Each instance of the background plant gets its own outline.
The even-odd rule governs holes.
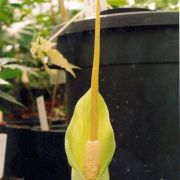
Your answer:
[[[49,80],[49,76],[44,69],[41,62],[36,60],[32,58],[29,52],[30,44],[33,39],[38,36],[42,36],[47,39],[52,33],[55,26],[65,21],[69,18],[73,16],[77,12],[83,8],[84,1],[80,0],[65,0],[65,6],[68,11],[61,7],[64,5],[62,0],[0,0],[0,64],[1,68],[0,75],[0,89],[2,92],[6,92],[10,95],[17,97],[20,88],[24,82],[22,82],[22,76],[28,72],[28,75],[29,80],[27,88],[35,87],[34,88],[40,87],[45,88],[51,95],[53,90],[50,84]],[[143,7],[151,9],[166,10],[178,10],[178,0],[108,0],[111,1],[118,1],[118,6],[123,7]],[[2,97],[5,97],[5,94],[1,94],[0,97],[1,105],[4,106],[2,102],[3,102]],[[34,73],[29,73],[35,71],[39,76]],[[14,101],[13,97],[10,99]],[[6,100],[9,96],[6,96]],[[7,65],[12,65],[8,67]]]

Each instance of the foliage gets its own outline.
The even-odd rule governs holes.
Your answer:
[[[10,102],[14,103],[18,105],[23,106],[20,102],[19,102],[12,96],[8,95],[8,94],[1,91],[0,92],[0,97]]]
[[[126,0],[107,0],[107,3],[113,7],[117,7],[127,5],[128,3],[128,1]]]
[[[0,37],[0,69],[2,65],[2,59],[6,58],[7,64],[1,69],[0,74],[0,86],[2,87],[7,86],[11,88],[11,92],[13,92],[22,80],[21,76],[23,75],[23,72],[32,72],[32,68],[35,68],[39,75],[45,73],[42,62],[38,61],[31,57],[29,52],[30,44],[37,36],[41,36],[45,38],[49,37],[54,27],[62,22],[62,15],[60,11],[61,9],[58,3],[60,1],[42,0],[28,0],[24,1],[0,0]],[[115,6],[124,7],[144,7],[152,9],[168,9],[172,10],[178,8],[178,0],[107,0],[108,3]],[[41,83],[42,81],[38,81],[35,73],[30,73],[29,76],[30,81],[29,84],[30,87],[35,85],[34,83],[35,81]],[[72,16],[80,10],[78,9],[73,9],[68,11],[68,15]],[[49,85],[49,78],[45,78],[43,81],[47,82],[43,84]],[[78,2],[83,3],[81,0]]]
[[[73,70],[74,68],[79,69],[78,67],[74,65],[69,63],[66,58],[63,57],[63,56],[58,50],[54,49],[54,47],[56,44],[57,43],[53,43],[41,37],[38,37],[36,41],[31,43],[31,45],[32,45],[30,50],[33,57],[35,58],[39,58],[41,60],[45,67],[47,71],[48,72],[49,72],[49,68],[47,66],[45,60],[46,62],[46,57],[49,57],[52,64],[64,68],[64,69],[75,77],[75,74]]]
[[[29,72],[29,78],[33,83],[33,79],[37,79],[39,73],[40,75],[42,70],[42,66],[40,62],[33,59],[29,52],[30,44],[34,36],[38,32],[44,36],[49,35],[53,27],[56,23],[52,19],[53,14],[52,9],[54,5],[52,5],[50,9],[45,12],[37,9],[46,3],[51,4],[51,1],[43,0],[34,0],[20,1],[16,3],[12,3],[6,0],[0,0],[0,36],[1,34],[0,43],[0,69],[1,67],[0,76],[0,81],[1,89],[6,88],[3,86],[8,86],[9,92],[14,95],[13,91],[18,87],[22,80],[23,72]],[[10,98],[11,96],[6,93],[0,92],[0,98],[4,98],[7,100],[11,100],[11,102],[18,102],[13,100],[15,98]],[[61,15],[57,16],[57,20]],[[48,81],[47,77],[44,81]],[[38,11],[37,13],[34,11]]]
[[[151,8],[152,5],[154,5],[153,9],[160,9],[158,10],[163,9],[170,10],[177,9],[178,11],[178,2],[180,1],[176,0],[135,0],[135,4],[136,6],[140,6],[144,7]]]
[[[22,71],[27,72],[28,72],[37,76],[39,75],[33,70],[32,69],[25,66],[16,64],[17,59],[0,58],[0,86],[4,86],[6,85],[11,86],[11,84],[6,80],[14,80],[14,77],[18,78],[18,76],[20,77]],[[2,98],[13,103],[17,104],[22,106],[23,105],[19,102],[13,97],[6,93],[2,91],[0,91],[0,98]],[[10,62],[11,64],[8,63]]]
[[[176,0],[107,0],[107,3],[112,6],[115,7],[140,7],[147,8],[153,10],[157,9],[162,10],[162,9],[171,10],[178,10],[178,2],[180,1]]]

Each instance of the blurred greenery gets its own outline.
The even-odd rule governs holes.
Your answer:
[[[16,3],[11,3],[12,1],[4,0],[0,0],[0,38],[0,76],[1,80],[9,81],[10,85],[8,84],[11,88],[6,88],[7,84],[4,85],[4,81],[0,81],[0,89],[6,89],[7,93],[0,92],[0,97],[12,102],[19,104],[15,101],[13,97],[10,96],[6,93],[14,94],[13,91],[18,89],[18,87],[22,80],[22,76],[23,72],[27,71],[31,72],[29,77],[30,81],[30,86],[39,86],[36,84],[40,84],[40,87],[44,88],[44,84],[50,85],[47,83],[41,83],[45,73],[42,67],[40,62],[32,58],[29,52],[30,44],[33,39],[35,35],[39,34],[45,37],[49,36],[54,26],[60,23],[60,12],[54,12],[54,7],[50,0],[36,0],[16,1]],[[35,68],[38,69],[38,74],[43,75],[38,77],[34,74],[30,68]],[[43,7],[46,3],[46,7],[47,6],[51,5],[50,8],[45,11],[44,12]],[[43,80],[48,82],[48,77]],[[52,19],[55,17],[56,18],[53,22]],[[6,57],[6,63],[3,62]],[[5,67],[5,65],[9,65],[9,67]],[[24,67],[28,67],[28,69]],[[16,97],[18,98],[18,94]]]
[[[135,6],[145,7],[148,8],[152,7],[153,4],[154,7],[154,11],[155,9],[160,10],[178,10],[178,2],[180,1],[176,0],[135,0]]]
[[[126,6],[130,7],[134,7],[147,8],[153,10],[178,10],[178,2],[180,1],[176,0],[107,0],[107,3],[112,6],[115,7],[122,7]]]
[[[62,22],[62,15],[60,12],[60,0],[0,0],[0,66],[0,78],[6,81],[10,82],[11,86],[7,85],[12,88],[9,88],[9,93],[14,95],[13,91],[18,89],[22,79],[21,77],[24,71],[28,70],[19,66],[4,67],[7,65],[22,65],[35,70],[40,75],[39,77],[32,73],[29,73],[29,87],[38,87],[49,88],[49,80],[48,76],[43,67],[40,61],[38,61],[32,58],[29,52],[30,46],[31,41],[36,37],[40,35],[46,38],[50,36],[55,26]],[[110,5],[122,7],[139,7],[162,10],[178,10],[178,0],[106,0]],[[77,5],[77,8],[69,5],[73,1],[82,5],[81,7],[83,7],[82,3],[85,3],[81,0],[65,0],[69,7],[68,12],[69,19],[73,15],[80,10]],[[2,87],[6,86],[2,80],[0,84],[0,89],[2,90]],[[1,94],[0,90],[0,98],[4,98],[5,94]],[[6,99],[9,100],[11,96],[7,96]],[[3,62],[6,57],[6,63],[3,64]],[[15,101],[12,98],[11,101]]]

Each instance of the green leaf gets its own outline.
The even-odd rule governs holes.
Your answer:
[[[14,97],[8,94],[1,91],[0,92],[0,98],[2,98],[8,101],[21,106],[25,107],[22,103],[18,102]]]
[[[52,64],[59,66],[63,68],[68,72],[74,77],[76,77],[74,72],[73,69],[80,69],[80,68],[68,62],[69,61],[65,58],[63,56],[60,52],[54,49],[52,49],[46,52],[49,57],[50,57]]]
[[[14,79],[16,77],[20,77],[21,75],[21,71],[17,69],[12,69],[8,68],[6,69],[2,69],[4,70],[0,71],[0,78],[5,79]]]
[[[44,62],[44,58],[46,55],[51,59],[51,63],[55,65],[59,66],[63,68],[68,72],[74,76],[75,78],[75,74],[73,70],[74,69],[78,69],[80,68],[68,62],[69,61],[65,58],[63,56],[58,50],[52,48],[56,45],[56,44],[45,39],[41,37],[38,37],[35,42],[32,42],[31,45],[30,51],[33,57],[41,59],[41,61]],[[44,66],[46,66],[45,62],[44,64]],[[46,69],[48,68],[46,67],[45,67]]]
[[[85,155],[85,150],[87,141],[90,139],[90,108],[91,90],[89,90],[78,102],[76,105],[74,113],[70,123],[67,129],[66,135],[65,138],[65,148],[69,163],[72,167],[72,180],[77,180],[84,179],[83,172],[84,161]],[[113,130],[110,123],[108,109],[104,100],[100,94],[99,95],[98,99],[99,105],[98,106],[99,111],[98,116],[99,121],[98,122],[98,139],[100,142],[100,166],[99,173],[97,179],[98,180],[107,180],[109,179],[108,170],[108,166],[111,160],[114,153],[115,147],[115,142]]]
[[[107,3],[112,6],[115,7],[123,6],[128,4],[128,0],[107,0]]]
[[[9,68],[14,70],[17,69],[23,72],[30,72],[28,73],[32,74],[36,76],[39,76],[38,73],[36,73],[33,69],[26,66],[21,65],[17,64],[9,64],[2,66],[5,68]]]
[[[178,4],[179,0],[169,0],[170,5],[171,4],[175,4],[174,5]]]

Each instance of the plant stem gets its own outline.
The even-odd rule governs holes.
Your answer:
[[[60,74],[59,70],[58,72],[57,70],[56,77],[56,81],[53,89],[52,102],[51,107],[51,111],[50,115],[53,116],[53,111],[55,104],[56,100],[56,96],[59,84]],[[61,14],[62,22],[64,22],[68,20],[67,12],[65,8],[64,1],[65,0],[58,0],[59,4],[59,9],[62,15]]]
[[[94,140],[98,139],[98,102],[99,84],[99,72],[100,54],[100,0],[96,0],[96,13],[95,28],[95,32],[94,49],[94,53],[93,66],[91,80],[91,125],[90,140]]]
[[[53,116],[53,110],[55,106],[56,100],[56,96],[59,84],[60,74],[60,73],[58,70],[55,76],[56,76],[56,81],[54,86],[53,89],[52,99],[51,108],[50,116]]]
[[[56,24],[55,14],[54,9],[52,2],[51,3],[50,11],[51,13],[50,19],[51,17],[51,22],[53,25]]]
[[[67,11],[65,8],[64,1],[65,0],[58,0],[59,8],[59,9],[61,13],[61,18],[62,22],[66,22],[68,20]]]

